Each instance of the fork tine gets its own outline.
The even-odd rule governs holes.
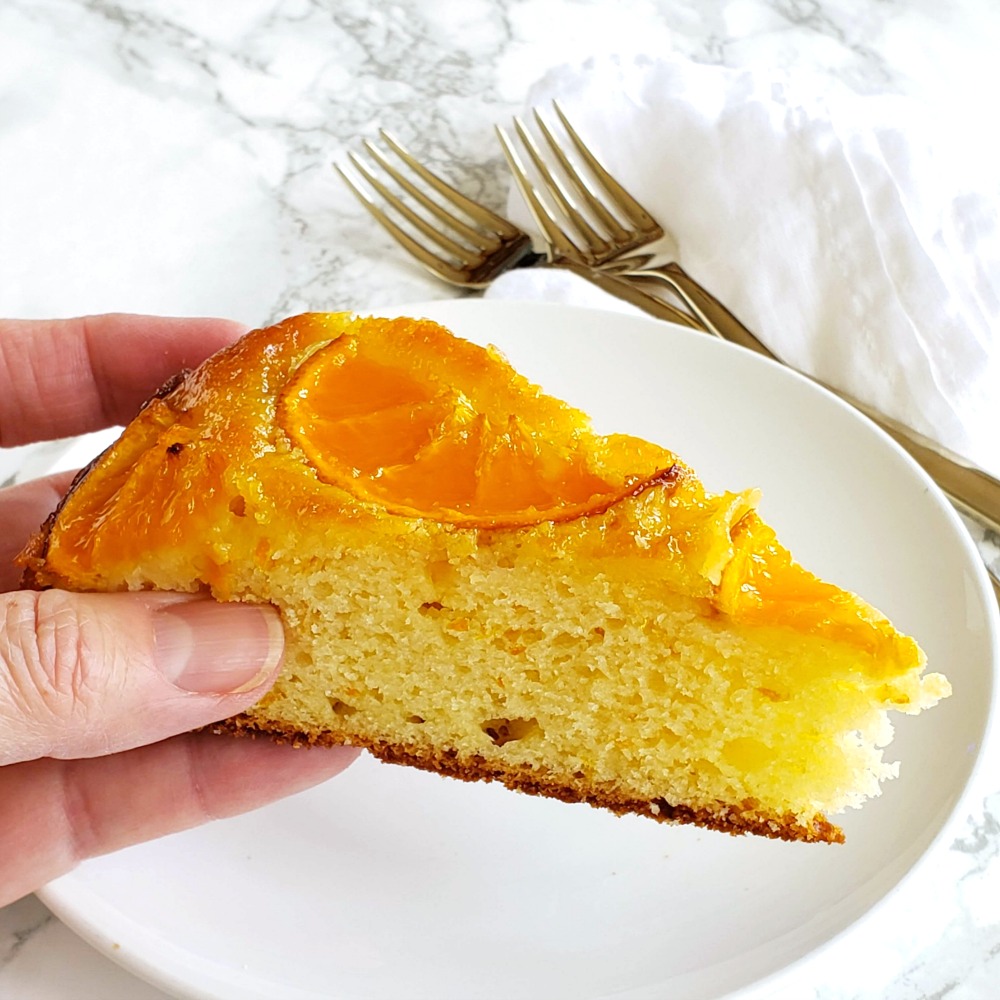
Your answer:
[[[459,233],[465,239],[484,250],[492,249],[499,245],[499,239],[470,226],[431,198],[390,162],[384,153],[367,139],[363,144],[366,150],[383,169],[390,176],[431,214],[446,226]],[[390,147],[409,165],[414,164],[420,168],[417,172],[430,185],[447,196],[453,202],[468,200],[420,164],[401,146],[393,140]],[[388,135],[383,129],[381,135],[389,142]]]
[[[385,185],[364,163],[356,153],[348,153],[351,163],[364,178],[382,197],[389,206],[424,235],[450,254],[460,259],[468,260],[472,255],[470,249],[456,242],[440,232],[394,194]],[[449,217],[447,213],[442,213],[446,216],[441,220],[447,222]]]
[[[617,204],[630,221],[648,231],[658,233],[657,238],[663,235],[663,229],[642,206],[604,167],[582,140],[569,121],[558,101],[553,100],[553,107],[563,127],[583,159],[593,173],[610,194],[615,198]]]
[[[539,198],[535,189],[528,177],[526,170],[509,137],[502,127],[496,125],[496,133],[514,179],[536,223],[542,231],[550,245],[563,254],[578,256],[582,252],[564,231],[551,212]]]
[[[449,185],[418,161],[391,133],[383,129],[379,131],[383,139],[403,162],[429,185],[458,207],[471,218],[506,238],[516,238],[521,235],[519,229],[505,219],[464,195]]]
[[[422,264],[447,281],[459,284],[463,284],[465,272],[460,267],[454,267],[427,248],[389,218],[363,188],[338,164],[333,164],[352,192],[370,213],[396,240]]]
[[[628,234],[616,217],[608,210],[602,198],[573,164],[555,137],[538,110],[534,108],[533,115],[538,128],[566,176],[576,189],[583,201],[612,236],[619,240],[624,239]],[[558,180],[538,158],[533,157],[536,165],[546,178],[548,182],[560,192],[564,191],[563,186]],[[571,213],[566,195],[564,193],[561,200],[568,215]],[[591,243],[596,244],[602,240],[588,225],[592,234]],[[569,136],[579,148],[578,137]],[[580,226],[580,220],[570,215],[576,225]]]
[[[606,240],[594,229],[576,207],[571,197],[560,179],[552,173],[540,152],[537,145],[521,119],[515,116],[514,121],[515,129],[535,168],[561,209],[590,246],[599,246]],[[552,136],[536,112],[536,118],[549,145],[566,171],[572,175],[572,168]],[[595,200],[590,196],[590,203]]]

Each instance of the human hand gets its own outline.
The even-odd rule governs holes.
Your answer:
[[[278,617],[272,607],[222,603],[176,594],[82,594],[18,591],[19,572],[12,560],[55,505],[72,477],[64,475],[0,489],[0,907],[39,887],[87,858],[259,806],[336,775],[358,755],[352,747],[300,751],[263,740],[229,739],[189,731],[237,713],[262,697],[279,670],[284,641]],[[80,433],[126,422],[166,378],[235,340],[244,329],[228,321],[110,315],[63,321],[0,321],[0,447]]]

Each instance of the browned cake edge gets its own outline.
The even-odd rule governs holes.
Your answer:
[[[460,758],[456,750],[406,746],[379,739],[351,738],[350,745],[361,747],[386,763],[407,765],[465,781],[499,781],[509,789],[571,803],[584,803],[611,811],[617,815],[638,814],[662,822],[694,825],[734,835],[752,834],[778,840],[815,843],[843,843],[845,838],[842,830],[819,813],[806,823],[790,813],[781,816],[763,812],[752,799],[739,804],[720,804],[718,811],[670,803],[661,798],[651,800],[631,798],[589,785],[584,779],[564,779],[551,775],[541,775],[526,765],[520,768],[508,767],[476,755]],[[214,733],[253,737],[262,736],[294,746],[344,746],[344,740],[326,732],[307,733],[272,722],[264,726],[244,715],[238,715],[204,728]]]
[[[85,466],[79,470],[55,508],[28,541],[23,551],[16,561],[24,566],[21,581],[22,589],[44,590],[51,585],[39,573],[44,567],[52,531],[65,505],[94,468],[98,465],[113,445],[113,443],[97,455]],[[147,399],[137,411],[137,415],[147,408],[154,400],[164,399],[185,382],[191,374],[191,369],[184,369],[167,379],[152,396]]]
[[[29,539],[24,549],[16,560],[24,566],[20,583],[23,589],[39,590],[46,589],[50,586],[38,572],[43,569],[48,553],[50,538],[55,525],[65,505],[86,477],[102,459],[107,450],[106,448],[78,472],[54,509],[39,528]]]

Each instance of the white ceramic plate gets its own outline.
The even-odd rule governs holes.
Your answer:
[[[847,846],[796,845],[676,828],[437,777],[364,759],[342,776],[319,788],[246,816],[177,835],[84,864],[39,894],[57,915],[115,960],[162,988],[184,997],[301,1000],[533,998],[709,998],[746,990],[827,944],[891,893],[940,839],[976,767],[998,695],[997,612],[975,551],[949,505],[910,460],[873,426],[824,391],[773,364],[705,336],[647,319],[553,305],[460,300],[407,307],[400,312],[433,316],[471,340],[499,344],[517,367],[551,392],[591,412],[598,429],[632,432],[665,443],[692,464],[711,488],[762,486],[763,513],[804,564],[865,596],[921,641],[933,666],[952,678],[954,697],[919,718],[900,717],[890,755],[903,760],[902,775],[862,810],[843,817]]]

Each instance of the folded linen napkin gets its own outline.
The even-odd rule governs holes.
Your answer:
[[[859,96],[831,80],[695,64],[679,58],[624,60],[606,58],[553,71],[530,90],[527,105],[544,109],[557,97],[580,134],[610,170],[668,230],[671,253],[688,272],[724,303],[783,361],[861,399],[1000,475],[1000,156],[989,138],[962,131],[909,99],[897,96]],[[574,276],[536,268],[507,273],[487,292],[490,297],[543,298],[610,305],[612,300]],[[535,229],[518,193],[513,189],[508,212],[525,228]]]

